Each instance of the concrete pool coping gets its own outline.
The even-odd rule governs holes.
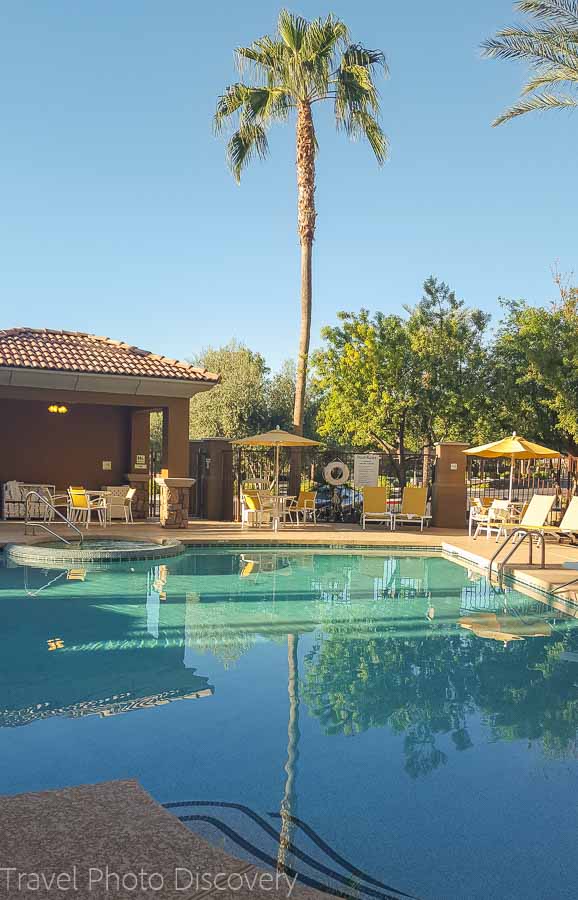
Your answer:
[[[201,896],[222,898],[249,897],[259,900],[272,897],[290,897],[294,900],[321,900],[329,895],[300,885],[298,877],[291,893],[286,875],[280,874],[276,885],[274,876],[246,861],[234,858],[189,830],[177,817],[165,809],[134,779],[71,787],[57,790],[0,797],[0,816],[2,823],[0,834],[0,897],[41,898],[45,900],[60,900],[72,896],[108,900],[112,897],[145,899],[158,896],[166,900],[189,900]],[[26,889],[18,889],[18,873],[45,875],[46,883],[41,879],[37,890],[28,879],[20,882]],[[141,873],[160,875],[151,881],[141,881],[136,890],[131,873]],[[207,875],[203,883],[208,887],[197,889],[196,876]],[[126,878],[125,887],[120,879],[120,891],[116,890],[116,875]],[[50,882],[51,875],[60,876],[60,882]],[[14,869],[9,882],[6,868]],[[162,883],[162,890],[149,888]],[[183,889],[192,878],[190,890]]]

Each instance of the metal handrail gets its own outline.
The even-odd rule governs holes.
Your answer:
[[[51,503],[47,499],[44,495],[35,490],[27,492],[25,499],[25,523],[24,530],[26,535],[29,524],[32,528],[41,528],[53,536],[67,545],[71,545],[71,541],[66,540],[63,536],[59,534],[42,522],[29,521],[29,502],[31,497],[35,497],[37,501],[41,502],[65,523],[69,527],[78,534],[81,546],[83,542],[83,535],[80,529],[69,519],[65,516]]]
[[[545,569],[545,537],[543,533],[539,531],[530,530],[522,527],[518,527],[512,531],[498,548],[490,560],[489,569],[489,574],[491,579],[493,567],[496,560],[501,553],[516,536],[520,536],[520,541],[511,547],[505,558],[501,561],[497,567],[497,572],[499,579],[500,587],[502,586],[504,569],[506,564],[515,552],[528,537],[529,539],[529,545],[528,564],[533,565],[533,546],[532,539],[535,535],[539,540],[541,551],[540,569]]]

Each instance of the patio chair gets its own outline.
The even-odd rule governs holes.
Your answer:
[[[68,500],[69,498],[68,511],[69,519],[74,522],[82,522],[88,530],[91,519],[92,512],[96,512],[102,528],[106,526],[106,500],[103,496],[91,499],[87,493],[86,489],[82,487],[69,487],[68,492]]]
[[[427,514],[427,497],[428,491],[427,486],[406,486],[403,491],[401,511],[392,515],[392,529],[395,530],[398,524],[405,524],[403,523],[416,524],[419,522],[421,532],[424,529],[424,525],[428,525],[432,515]]]
[[[123,505],[125,520],[127,524],[134,522],[132,509],[132,505],[133,499],[136,493],[136,488],[132,487],[128,489],[123,501]]]
[[[263,508],[259,491],[245,491],[242,495],[242,505],[241,524],[243,528],[246,524],[260,526],[270,520],[270,510]]]
[[[387,510],[387,501],[389,492],[387,487],[363,487],[362,491],[363,495],[362,528],[365,530],[367,522],[380,522],[388,525],[392,528],[392,513]]]
[[[474,541],[484,528],[486,531],[486,536],[488,539],[493,531],[496,531],[498,538],[502,532],[502,524],[514,521],[513,520],[510,508],[510,501],[502,499],[494,499],[486,510],[477,514],[475,518],[476,524],[476,528],[473,537]]]
[[[550,514],[556,498],[555,495],[541,495],[535,494],[531,499],[523,515],[519,521],[500,521],[497,527],[497,533],[496,542],[498,541],[501,534],[505,535],[517,529],[524,529],[529,531],[544,532],[548,529],[546,522]]]
[[[317,491],[305,491],[301,490],[299,494],[298,498],[291,501],[287,506],[285,510],[290,520],[292,515],[295,514],[296,524],[299,524],[299,514],[301,514],[303,519],[303,524],[305,524],[308,514],[316,525],[316,503]]]
[[[479,498],[472,498],[471,500],[469,514],[469,527],[468,529],[469,535],[471,538],[474,527],[478,523],[487,519],[488,511],[494,500],[490,497],[483,497]]]
[[[578,534],[578,496],[573,496],[562,518],[558,525],[533,525],[529,524],[523,525],[524,516],[518,527],[523,527],[530,531],[535,531],[545,535],[550,535],[555,537],[559,540],[563,537],[570,537],[573,541],[574,535]]]

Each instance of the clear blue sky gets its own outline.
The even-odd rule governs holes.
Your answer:
[[[1,327],[28,325],[83,330],[127,340],[148,349],[185,359],[207,344],[217,345],[234,336],[264,353],[273,366],[295,353],[298,327],[298,249],[295,220],[294,134],[291,126],[274,129],[268,162],[254,164],[238,188],[226,168],[222,143],[212,135],[211,119],[217,94],[235,78],[232,49],[272,30],[279,6],[266,0],[202,3],[185,0],[112,0],[35,3],[4,0],[0,56],[1,164],[0,173],[0,255]],[[488,0],[484,3],[421,0],[408,4],[368,0],[305,0],[288,8],[309,17],[331,11],[347,20],[355,40],[386,51],[392,78],[382,84],[383,122],[391,141],[391,161],[378,170],[367,147],[335,133],[328,114],[318,115],[319,140],[313,341],[339,309],[378,308],[390,312],[419,299],[422,281],[432,273],[449,282],[468,303],[495,312],[499,294],[542,303],[553,296],[550,268],[557,259],[563,272],[576,269],[575,117],[553,112],[491,130],[490,119],[516,97],[525,73],[524,66],[481,60],[477,46],[498,27],[516,20],[510,0]]]

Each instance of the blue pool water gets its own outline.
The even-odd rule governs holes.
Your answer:
[[[306,822],[338,852],[375,877],[421,898],[571,898],[578,879],[578,751],[578,633],[572,611],[553,608],[546,599],[492,587],[484,577],[439,556],[417,557],[355,552],[200,548],[160,564],[147,561],[97,569],[50,570],[0,567],[0,793],[9,794],[119,778],[136,778],[161,802],[199,799],[245,804],[262,816],[285,809]]]

